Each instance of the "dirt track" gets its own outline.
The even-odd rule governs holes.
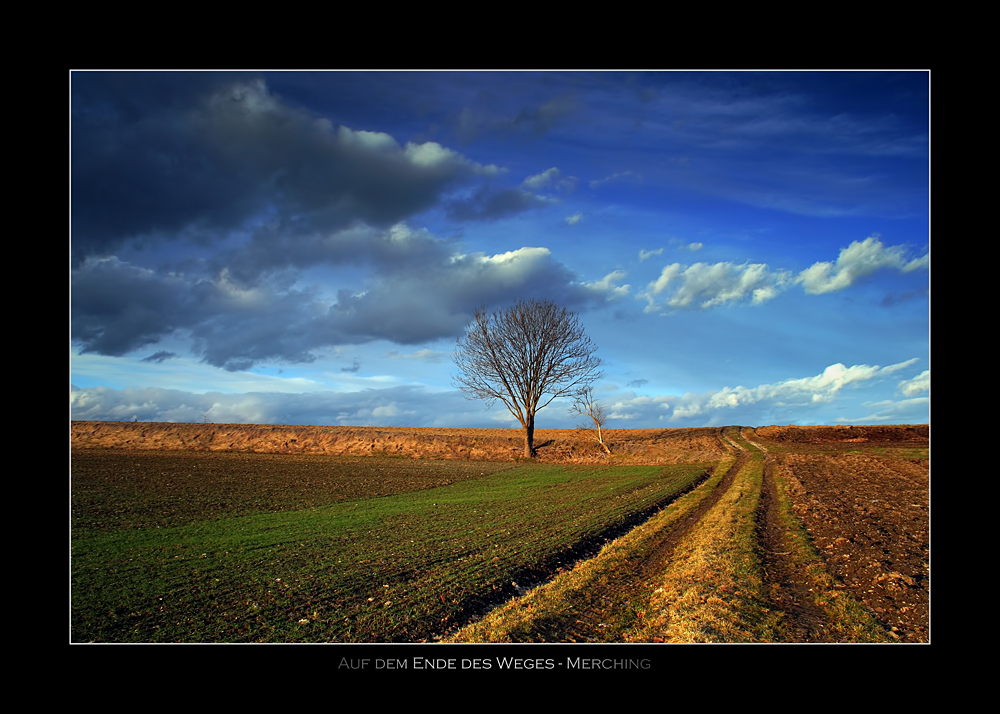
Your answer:
[[[649,543],[649,549],[643,558],[627,561],[605,578],[603,588],[576,594],[575,616],[572,622],[560,623],[548,623],[544,641],[583,642],[614,642],[615,638],[608,635],[616,631],[604,629],[607,623],[630,618],[657,583],[656,577],[666,568],[677,545],[699,522],[729,488],[735,476],[746,464],[749,455],[741,449],[738,458],[711,494],[694,510],[668,530],[658,531]],[[721,439],[723,430],[719,429]]]
[[[747,427],[742,435],[766,455],[760,506],[756,515],[757,551],[764,584],[760,611],[771,621],[776,641],[815,643],[849,641],[929,642],[928,582],[928,489],[925,427],[879,427],[860,437],[854,429],[824,428],[806,429],[769,427],[765,438]],[[636,618],[664,616],[649,610],[651,593],[672,567],[677,545],[700,528],[705,515],[728,493],[736,475],[747,466],[750,455],[721,429],[717,436],[741,452],[737,461],[707,499],[683,519],[643,537],[644,551],[619,562],[611,560],[600,578],[587,578],[579,589],[561,584],[557,591],[566,605],[556,614],[537,617],[529,631],[519,626],[514,641],[618,642],[626,631],[631,641],[672,641],[653,632],[637,636],[643,625]],[[791,509],[808,534],[807,559],[789,550],[789,521],[782,520],[775,474],[779,474],[791,498]],[[864,619],[873,629],[851,629],[858,619],[842,620],[846,611],[827,607],[828,601],[839,598],[863,603]],[[709,598],[726,600],[739,594],[723,588]],[[703,641],[720,641],[708,630]],[[817,574],[817,549],[823,574]],[[753,623],[746,635],[754,641]],[[493,637],[505,631],[493,629]]]

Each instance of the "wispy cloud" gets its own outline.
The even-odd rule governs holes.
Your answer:
[[[555,199],[543,197],[519,188],[499,189],[485,186],[470,197],[452,200],[446,206],[447,214],[454,220],[477,220],[494,221],[534,209],[543,208],[557,202]]]
[[[929,370],[926,370],[912,379],[900,381],[897,387],[899,392],[908,397],[913,397],[920,393],[929,391],[930,387],[930,383]]]
[[[610,183],[618,182],[624,180],[637,181],[641,179],[640,175],[628,169],[627,171],[614,173],[601,179],[591,180],[588,185],[593,189],[599,188]]]
[[[553,167],[541,173],[528,177],[523,181],[522,186],[531,191],[536,192],[548,189],[553,189],[562,191],[571,192],[575,189],[577,181],[576,177],[564,176],[559,168]]]
[[[515,114],[505,114],[494,111],[491,107],[477,105],[464,107],[460,113],[454,129],[456,135],[461,143],[467,143],[486,133],[528,132],[540,137],[561,125],[564,121],[579,111],[580,105],[572,94],[560,94],[534,106],[524,108]]]
[[[388,356],[393,359],[418,359],[433,363],[443,363],[448,356],[446,353],[425,348],[416,352],[408,354],[402,354],[394,350],[389,352]]]
[[[73,420],[158,421],[200,422],[206,414],[210,421],[236,423],[285,423],[420,426],[489,426],[498,420],[509,425],[511,417],[505,410],[485,412],[479,407],[470,407],[459,391],[438,392],[411,385],[346,392],[329,390],[300,393],[276,392],[204,393],[158,388],[137,389],[71,388],[71,411]],[[808,415],[826,404],[837,401],[845,390],[864,390],[916,364],[916,358],[888,366],[832,364],[819,374],[751,387],[727,387],[703,393],[640,395],[633,392],[619,393],[605,399],[611,419],[625,422],[698,424],[767,423],[767,416],[793,407],[802,423],[808,423]],[[917,422],[928,401],[925,396],[905,399],[864,402],[866,414],[856,417],[842,417],[837,420],[852,423],[879,421]],[[571,426],[566,417],[553,413],[547,416],[558,424],[562,417],[565,429]],[[919,383],[927,372],[899,384]],[[424,349],[405,357],[424,359]],[[641,387],[648,381],[639,379],[628,386]],[[285,414],[298,414],[292,423]]]
[[[481,427],[490,426],[490,418],[479,409],[470,412],[468,403],[459,392],[436,392],[413,385],[348,392],[329,391],[297,394],[264,392],[231,394],[216,392],[196,393],[171,389],[153,388],[116,390],[103,387],[71,389],[70,405],[73,420],[196,422],[272,424],[291,423],[323,425],[394,426],[405,424],[416,426],[438,426],[443,415],[451,415],[455,422],[448,425],[473,424]]]
[[[688,419],[711,420],[714,413],[739,409],[746,418],[752,418],[750,408],[755,416],[762,409],[784,408],[794,404],[800,411],[809,410],[836,400],[842,391],[849,388],[859,388],[869,383],[874,383],[911,366],[919,360],[915,358],[884,367],[860,364],[848,367],[841,363],[831,365],[818,375],[749,387],[741,386],[723,388],[699,394],[644,396],[621,394],[611,406],[611,411],[625,419],[641,419],[647,422],[655,420],[675,422]],[[728,424],[733,417],[720,417]]]
[[[923,397],[900,400],[886,400],[864,403],[863,405],[869,412],[857,417],[841,417],[834,419],[835,423],[870,423],[874,422],[891,423],[919,423],[927,418],[929,398]]]

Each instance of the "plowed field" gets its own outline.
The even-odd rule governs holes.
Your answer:
[[[929,642],[929,462],[917,442],[884,441],[859,449],[864,442],[826,442],[804,442],[818,449],[807,453],[775,452],[775,470],[785,478],[795,513],[809,532],[829,571],[846,590],[854,594],[888,629],[890,636],[906,642]]]

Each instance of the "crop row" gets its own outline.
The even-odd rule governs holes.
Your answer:
[[[93,519],[95,502],[114,512],[114,483],[85,489],[78,502],[74,483],[72,634],[74,641],[415,641],[433,638],[472,614],[515,593],[517,585],[559,566],[579,544],[600,538],[644,512],[651,511],[692,486],[703,474],[707,465],[592,467],[561,467],[530,464],[504,470],[470,462],[445,485],[436,486],[415,476],[410,462],[399,461],[399,469],[385,468],[383,488],[362,499],[363,489],[338,502],[313,497],[330,489],[310,486],[310,500],[286,494],[282,511],[256,509],[245,493],[228,501],[239,507],[192,506],[171,521],[155,516],[163,488],[150,488],[148,500],[115,469],[106,472],[109,479],[117,474],[135,517]],[[393,473],[410,485],[392,491]],[[299,476],[311,484],[323,481],[316,472]],[[201,481],[189,473],[182,482],[193,488]],[[280,461],[261,462],[269,469],[280,469]]]

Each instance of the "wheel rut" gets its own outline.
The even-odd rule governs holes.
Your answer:
[[[793,562],[785,542],[785,527],[781,524],[776,483],[773,476],[773,460],[769,458],[765,464],[764,479],[758,537],[761,548],[763,574],[766,592],[773,609],[782,612],[789,642],[830,642],[830,623],[822,608],[815,603],[804,567]]]
[[[760,511],[758,515],[758,541],[760,548],[765,590],[773,610],[781,612],[788,642],[831,642],[831,624],[825,612],[814,600],[814,594],[809,585],[810,579],[803,564],[796,563],[791,557],[785,538],[787,529],[781,522],[777,482],[774,477],[775,459],[760,443],[750,441],[765,454],[763,489]]]
[[[601,642],[620,641],[620,632],[625,626],[640,619],[646,602],[656,586],[656,578],[667,566],[678,544],[699,522],[729,488],[736,476],[749,460],[749,453],[738,444],[727,439],[720,428],[720,439],[738,449],[737,459],[711,494],[695,509],[671,528],[656,533],[644,554],[624,562],[595,587],[574,594],[571,599],[575,614],[571,621],[564,619],[538,622],[537,634],[542,641],[580,642]]]

